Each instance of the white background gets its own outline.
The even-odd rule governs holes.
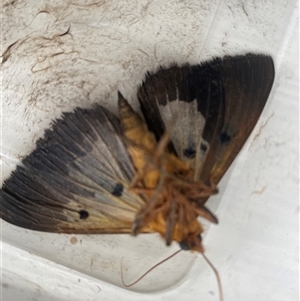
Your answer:
[[[160,65],[189,62],[196,63],[217,56],[254,52],[270,54],[274,58],[276,73],[274,85],[264,112],[245,147],[220,184],[220,194],[208,202],[220,221],[219,226],[208,226],[204,242],[209,257],[220,272],[226,301],[254,300],[297,301],[299,296],[298,262],[299,208],[299,38],[298,1],[208,1],[163,1],[123,0],[97,1],[46,1],[20,0],[2,2],[2,108],[1,112],[2,130],[1,156],[3,181],[15,167],[16,163],[34,149],[36,140],[42,136],[45,128],[64,111],[70,111],[77,106],[89,107],[94,103],[101,103],[116,113],[117,89],[137,108],[136,90],[147,70],[154,70]],[[155,270],[130,290],[123,288],[120,279],[120,261],[123,256],[125,280],[131,282],[154,264],[179,248],[174,244],[170,249],[155,235],[141,235],[137,237],[126,235],[99,235],[81,236],[39,233],[17,228],[2,221],[2,300],[62,300],[187,300],[218,300],[216,281],[211,270],[199,255],[184,252]]]

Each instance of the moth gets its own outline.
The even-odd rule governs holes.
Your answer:
[[[0,217],[11,224],[33,230],[60,233],[96,234],[113,233],[129,233],[133,234],[158,232],[168,245],[175,241],[185,250],[204,252],[202,240],[203,227],[197,217],[202,217],[214,223],[218,222],[217,218],[205,205],[210,196],[217,193],[217,185],[243,146],[257,122],[266,103],[274,80],[274,66],[271,56],[256,54],[247,54],[214,59],[197,65],[172,66],[147,74],[137,93],[143,118],[135,112],[124,97],[119,92],[118,97],[119,117],[102,106],[96,105],[89,109],[77,108],[71,113],[64,113],[61,119],[56,120],[51,129],[46,130],[44,137],[37,142],[35,150],[24,159],[2,186]]]

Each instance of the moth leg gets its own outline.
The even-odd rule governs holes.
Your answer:
[[[139,213],[136,217],[133,223],[132,228],[132,233],[135,235],[144,227],[150,223],[164,208],[164,207],[168,205],[168,202],[163,202],[159,204],[160,201],[165,199],[166,189],[163,184],[164,184],[164,177],[160,177],[159,182],[157,186],[154,190],[154,192],[147,204],[145,206]]]
[[[195,208],[196,214],[208,220],[213,223],[218,224],[218,220],[216,216],[207,208],[203,205],[199,205]]]
[[[171,243],[173,239],[174,227],[175,229],[176,221],[176,210],[177,204],[176,197],[171,203],[171,208],[170,208],[166,223],[166,234],[165,241],[166,239],[166,244],[168,247]]]
[[[133,235],[137,235],[143,228],[148,226],[157,216],[159,214],[164,210],[165,205],[160,206],[154,209],[150,206],[147,205],[140,213],[139,212],[133,222],[132,227],[132,233]],[[152,227],[150,226],[149,226],[150,228]]]
[[[147,164],[143,169],[142,171],[136,173],[133,178],[131,182],[129,187],[130,189],[133,188],[138,187],[139,182],[142,182],[143,180],[143,179],[147,173],[148,172],[156,170],[157,169],[153,167],[152,168],[148,162]]]
[[[203,186],[197,187],[193,186],[195,187],[191,187],[189,192],[186,194],[188,199],[195,201],[200,201],[201,204],[203,201],[203,199],[206,199],[212,195],[214,195],[218,193],[218,190],[213,188],[213,189],[207,186]]]
[[[138,183],[142,180],[143,176],[143,175],[144,174],[140,173],[137,172],[134,176],[134,177],[131,182],[129,186],[129,188],[130,190],[137,186]]]
[[[168,132],[166,131],[158,143],[153,158],[154,158],[154,162],[159,162],[159,159],[163,156],[164,156],[165,151],[170,140],[170,136]]]
[[[217,186],[211,178],[210,182],[210,186],[209,186],[212,191],[216,191],[215,192],[214,194],[218,193],[218,189]]]
[[[150,195],[154,193],[155,191],[155,189],[148,188],[138,187],[133,187],[129,189],[132,192],[138,194],[149,194],[147,195],[151,194]]]

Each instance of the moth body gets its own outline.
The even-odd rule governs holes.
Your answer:
[[[201,181],[195,182],[193,179],[194,172],[188,165],[175,155],[169,152],[167,146],[169,140],[166,134],[157,144],[154,134],[149,131],[146,124],[130,106],[123,96],[119,92],[119,113],[123,134],[127,141],[127,148],[136,170],[136,175],[131,184],[131,191],[139,193],[147,200],[146,204],[137,215],[133,224],[133,233],[137,234],[140,232],[158,232],[166,241],[168,246],[173,240],[181,244],[185,244],[188,249],[203,252],[203,247],[201,243],[201,235],[203,229],[197,218],[200,214],[201,215],[216,223],[216,218],[205,208],[197,206],[197,201],[204,197],[205,199],[216,192],[214,188],[206,186]]]

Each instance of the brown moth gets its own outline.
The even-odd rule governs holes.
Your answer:
[[[99,234],[110,233],[133,233],[159,232],[168,246],[172,241],[178,242],[182,249],[204,252],[201,236],[203,229],[197,217],[201,216],[216,224],[218,219],[204,206],[210,195],[217,193],[216,186],[245,143],[263,110],[274,80],[274,67],[272,58],[264,55],[248,54],[238,56],[219,58],[197,65],[172,66],[168,68],[161,68],[154,74],[148,73],[144,82],[138,90],[138,97],[144,119],[135,113],[123,96],[119,93],[119,118],[100,105],[87,109],[77,108],[73,113],[64,113],[61,119],[55,121],[52,129],[46,130],[44,138],[38,141],[35,150],[28,155],[4,183],[1,192],[1,205],[0,218],[15,225],[34,230],[61,233]]]

